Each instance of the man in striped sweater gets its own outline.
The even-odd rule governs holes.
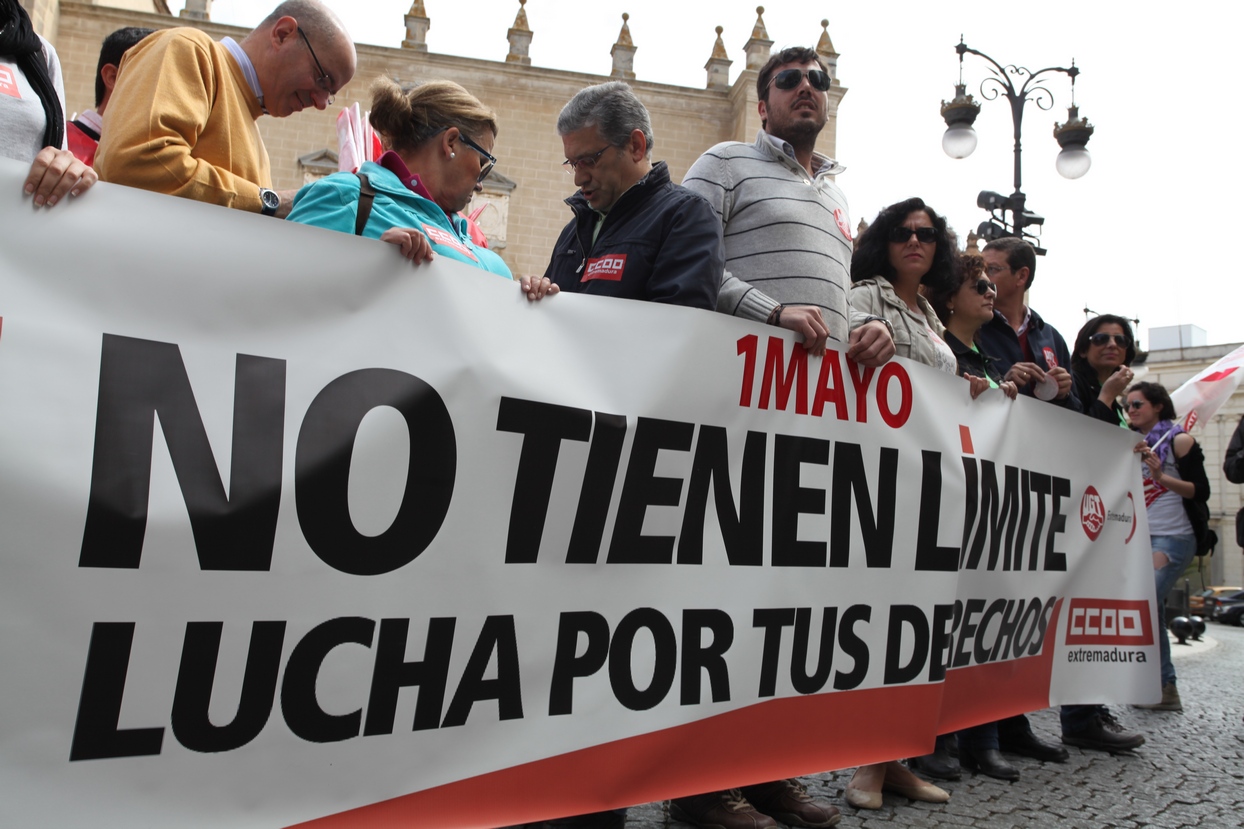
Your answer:
[[[793,46],[773,56],[759,72],[757,83],[762,128],[754,144],[727,142],[712,147],[694,162],[682,185],[707,199],[722,222],[727,267],[715,307],[721,312],[785,327],[802,335],[805,348],[816,356],[824,353],[827,340],[844,345],[850,358],[867,366],[881,365],[895,354],[887,322],[852,310],[847,299],[852,246],[847,201],[829,176],[845,169],[832,160],[814,152],[815,142],[827,119],[829,75],[814,49]],[[779,781],[673,800],[670,814],[699,826],[758,827],[774,826],[773,817],[790,826],[829,827],[839,822],[840,814],[832,804],[812,798],[796,780]]]
[[[805,347],[813,354],[822,354],[827,340],[846,345],[849,358],[870,367],[886,362],[895,352],[886,321],[851,310],[848,300],[849,272],[852,247],[847,200],[830,177],[846,168],[814,151],[816,139],[827,122],[829,75],[814,49],[793,46],[773,56],[758,74],[757,87],[762,128],[754,144],[727,142],[712,147],[692,165],[682,184],[707,199],[722,219],[726,254],[726,272],[717,302],[717,311],[785,327],[803,335]]]

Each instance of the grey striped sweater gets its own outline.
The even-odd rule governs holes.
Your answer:
[[[682,184],[707,199],[722,220],[727,266],[716,309],[721,312],[764,322],[779,303],[820,306],[832,339],[846,343],[849,330],[872,318],[851,308],[848,301],[850,259],[852,252],[849,213],[844,195],[829,176],[846,169],[822,155],[813,155],[817,173],[813,178],[762,131],[754,144],[727,141],[710,148],[691,167]]]

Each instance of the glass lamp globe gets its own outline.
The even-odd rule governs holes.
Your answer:
[[[1056,170],[1063,177],[1069,179],[1078,179],[1089,171],[1091,164],[1091,156],[1083,144],[1070,144],[1061,150],[1056,159]]]
[[[945,153],[951,158],[960,159],[968,157],[975,149],[977,145],[977,135],[970,125],[957,124],[949,127],[943,135],[942,146]]]

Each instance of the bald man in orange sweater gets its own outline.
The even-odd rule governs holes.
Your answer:
[[[126,53],[119,69],[113,99],[104,117],[103,135],[94,164],[102,180],[282,218],[289,212],[295,191],[272,191],[268,156],[255,122],[263,113],[282,118],[308,107],[326,109],[336,92],[354,76],[357,58],[351,39],[339,19],[317,0],[286,0],[239,43],[228,37],[217,43],[196,28],[176,28],[153,34]]]

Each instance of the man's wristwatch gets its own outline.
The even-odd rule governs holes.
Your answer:
[[[266,188],[260,188],[259,192],[262,204],[261,214],[268,216],[275,216],[277,211],[280,206],[280,196],[273,190]]]

